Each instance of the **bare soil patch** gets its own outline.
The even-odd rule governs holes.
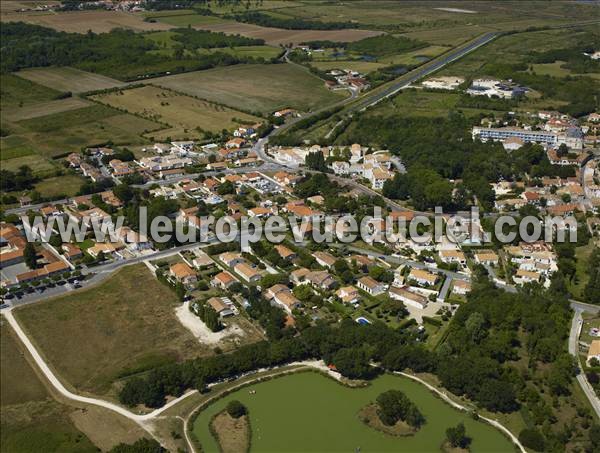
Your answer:
[[[232,417],[224,410],[215,416],[211,422],[210,426],[211,430],[219,445],[222,453],[239,453],[248,452],[250,447],[250,425],[248,415],[246,415],[236,419]]]

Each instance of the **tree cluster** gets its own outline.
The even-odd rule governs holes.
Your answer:
[[[414,428],[418,428],[425,423],[425,418],[414,403],[402,392],[398,390],[390,390],[380,394],[376,400],[378,407],[378,415],[381,421],[386,425],[391,426],[395,425],[398,421],[402,421]]]

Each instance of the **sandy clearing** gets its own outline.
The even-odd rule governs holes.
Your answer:
[[[230,326],[219,332],[213,332],[196,316],[189,310],[189,302],[184,302],[181,306],[176,309],[176,315],[182,325],[188,329],[201,343],[211,345],[216,345],[225,339],[234,336],[241,337],[245,336],[243,330],[234,325]]]

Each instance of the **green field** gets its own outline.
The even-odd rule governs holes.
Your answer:
[[[174,292],[157,281],[143,264],[125,268],[96,287],[16,310],[15,315],[41,352],[63,380],[78,389],[95,393],[105,393],[110,390],[111,384],[120,377],[180,359],[201,354],[202,348],[190,332],[181,325],[175,316],[176,298]]]
[[[240,124],[233,119],[252,123],[259,122],[260,118],[243,113],[226,107],[177,93],[173,91],[153,86],[146,86],[137,88],[97,95],[91,98],[101,103],[145,117],[150,120],[168,124],[174,129],[168,133],[174,138],[182,138],[190,135],[188,131],[199,128],[206,131],[219,132],[224,129],[231,130]]]
[[[86,180],[84,177],[74,174],[68,174],[55,177],[51,177],[41,181],[35,185],[34,190],[35,190],[45,197],[57,197],[63,195],[70,197],[77,194],[81,186]]]
[[[155,16],[153,18],[159,22],[178,27],[183,27],[203,25],[209,25],[227,23],[233,23],[233,21],[229,21],[216,16],[205,16],[196,14],[182,15],[176,15]]]
[[[51,67],[47,68],[37,68],[20,71],[17,75],[23,78],[44,86],[63,92],[69,91],[73,93],[78,93],[106,89],[126,85],[122,82],[99,74],[92,73],[69,67]]]
[[[28,153],[19,150],[32,150],[41,156],[51,158],[65,155],[70,152],[79,151],[82,147],[105,143],[110,141],[117,145],[136,145],[148,143],[141,135],[151,131],[161,129],[165,126],[146,119],[123,113],[117,110],[101,105],[92,105],[82,108],[46,115],[11,123],[6,126],[12,135],[3,139],[2,154],[6,152],[10,155],[24,155]]]
[[[194,72],[153,79],[151,83],[195,96],[243,110],[269,113],[281,108],[290,107],[305,111],[325,106],[343,99],[344,95],[331,92],[324,87],[323,81],[312,75],[303,68],[290,64],[279,64],[275,65],[239,65]]]
[[[0,77],[0,104],[3,115],[11,115],[10,111],[4,110],[9,108],[13,109],[21,106],[25,106],[54,100],[60,93],[60,92],[32,82],[28,80],[21,78],[11,74],[2,74]]]
[[[359,60],[337,60],[335,61],[316,61],[309,63],[313,66],[321,70],[328,71],[334,69],[347,69],[365,74],[376,70],[387,65],[377,62],[371,62]]]
[[[231,394],[211,405],[195,419],[193,432],[200,441],[204,452],[218,452],[219,448],[209,431],[208,426],[211,417],[222,410],[228,401],[236,399],[242,402],[249,410],[252,432],[251,451],[344,452],[359,451],[391,451],[430,452],[439,451],[445,437],[446,428],[464,422],[469,436],[473,438],[472,451],[483,452],[514,452],[511,443],[496,429],[483,423],[475,421],[465,413],[459,412],[437,398],[423,386],[406,378],[388,375],[377,378],[366,388],[352,389],[341,385],[316,373],[299,373],[247,387]],[[367,427],[357,417],[358,411],[370,402],[374,401],[379,394],[392,388],[402,390],[415,403],[426,418],[426,424],[413,436],[401,438],[391,437]],[[249,394],[249,390],[255,390],[256,394]]]
[[[43,452],[76,452],[80,453],[97,451],[88,438],[76,429],[69,417],[68,409],[51,399],[46,389],[24,357],[24,349],[11,331],[5,320],[0,326],[0,405],[2,409],[0,416],[0,452],[12,453],[17,452],[28,453]]]

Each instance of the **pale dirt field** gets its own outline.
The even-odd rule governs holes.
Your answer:
[[[98,74],[88,72],[69,67],[47,67],[22,70],[14,74],[18,76],[47,87],[60,91],[69,91],[73,93],[79,93],[91,91],[107,89],[126,85],[126,83]]]

